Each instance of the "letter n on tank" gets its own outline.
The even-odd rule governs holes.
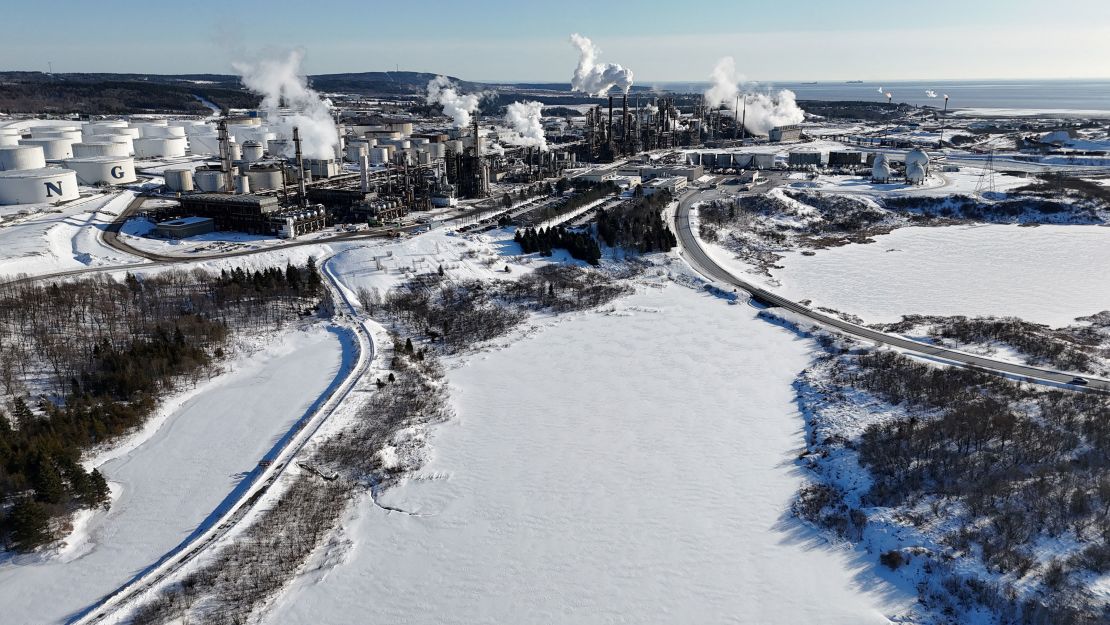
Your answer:
[[[53,182],[47,181],[43,183],[46,187],[47,192],[46,197],[53,197],[55,193],[59,196],[63,194],[62,187],[62,181]]]

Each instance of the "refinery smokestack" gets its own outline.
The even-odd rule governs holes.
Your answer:
[[[218,131],[218,145],[220,153],[220,164],[224,189],[226,192],[234,192],[235,188],[234,182],[232,178],[232,169],[230,147],[230,141],[227,126],[226,119],[220,119],[217,125]]]
[[[612,153],[613,133],[613,96],[609,94],[608,128],[607,126],[607,140],[610,150],[610,154]]]
[[[359,162],[361,186],[361,191],[364,193],[368,193],[370,189],[370,182],[368,162],[368,155],[361,152]]]
[[[307,205],[307,196],[306,191],[304,167],[301,148],[301,142],[298,127],[293,127],[293,139],[295,147],[295,156],[298,178],[299,206],[304,209]]]

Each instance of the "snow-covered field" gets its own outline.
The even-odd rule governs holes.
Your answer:
[[[814,256],[788,252],[771,274],[780,282],[779,293],[796,300],[812,299],[814,306],[824,306],[859,316],[869,322],[897,321],[903,314],[950,315],[1006,315],[1055,326],[1069,325],[1077,317],[1110,309],[1110,284],[1105,269],[1110,266],[1110,228],[1098,226],[1050,226],[979,225],[942,227],[907,227],[875,238],[875,242],[818,250]]]
[[[433,457],[418,476],[382,496],[382,503],[413,513],[389,513],[365,500],[339,537],[352,543],[347,555],[300,578],[267,618],[270,623],[348,623],[369,620],[396,623],[884,623],[912,602],[912,592],[896,589],[876,577],[875,556],[830,546],[789,516],[788,506],[803,477],[794,463],[804,436],[790,382],[809,361],[811,346],[790,332],[755,318],[754,310],[672,285],[621,299],[610,312],[572,315],[509,347],[455,361],[449,376],[458,417],[435,430],[431,443]]]
[[[24,216],[8,215],[0,226],[0,277],[25,273],[33,275],[96,266],[144,262],[140,259],[121,253],[100,241],[100,234],[120,211],[124,210],[135,195],[129,191],[122,191],[75,202],[60,209],[53,208]]]
[[[321,326],[289,332],[252,355],[235,360],[231,371],[173,397],[165,408],[165,419],[154,418],[152,426],[118,449],[102,454],[100,468],[112,484],[114,500],[110,509],[85,518],[66,546],[54,554],[17,557],[0,565],[0,623],[36,625],[61,622],[137,574],[191,534],[234,492],[238,484],[333,382],[341,364],[342,345],[336,335]]]

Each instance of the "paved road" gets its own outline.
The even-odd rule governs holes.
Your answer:
[[[1087,380],[1087,389],[1110,392],[1110,380],[1001,361],[923,343],[884,333],[823,314],[741,279],[717,263],[706,253],[691,226],[690,217],[691,206],[696,202],[718,196],[717,191],[692,191],[680,200],[674,218],[681,252],[696,270],[713,280],[737,287],[749,293],[756,302],[773,307],[780,307],[802,316],[824,327],[858,338],[912,352],[934,359],[1011,376],[1026,378],[1041,383],[1066,384],[1077,376]]]

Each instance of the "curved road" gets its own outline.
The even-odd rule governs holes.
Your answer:
[[[779,307],[804,317],[826,328],[861,339],[893,347],[952,364],[976,368],[1003,375],[1025,378],[1031,381],[1056,385],[1067,384],[1074,378],[1081,378],[1087,381],[1086,387],[1074,386],[1069,387],[1110,392],[1110,381],[1095,377],[1046,369],[1002,361],[923,343],[880,332],[821,313],[744,280],[719,265],[706,253],[691,225],[690,214],[693,203],[716,196],[718,192],[694,191],[681,198],[674,216],[674,223],[681,252],[694,269],[713,280],[737,287],[747,292],[758,302],[771,307]]]

